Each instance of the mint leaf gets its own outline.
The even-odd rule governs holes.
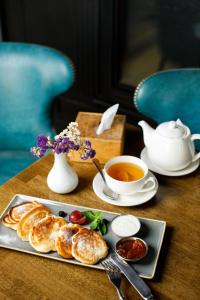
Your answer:
[[[99,224],[99,223],[98,219],[95,219],[90,225],[90,229],[94,230],[97,229],[97,228]]]
[[[105,235],[106,234],[108,229],[106,224],[102,221],[98,226],[98,228],[102,235]]]
[[[84,211],[83,213],[84,217],[85,215],[89,222],[90,222],[94,221],[96,217],[94,213],[92,212],[94,211]]]
[[[102,212],[95,212],[95,218],[102,220]]]
[[[102,212],[86,211],[84,211],[83,214],[87,218],[89,222],[93,222],[95,220],[100,220],[101,222],[102,218]]]
[[[104,235],[106,234],[108,230],[107,225],[108,221],[106,219],[102,219],[102,212],[100,211],[84,211],[83,214],[87,219],[90,223],[90,229],[93,230],[98,230],[100,231],[102,235]]]

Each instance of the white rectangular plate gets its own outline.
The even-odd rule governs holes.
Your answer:
[[[79,265],[84,266],[100,269],[102,269],[101,264],[92,265],[88,265],[81,263],[74,259],[66,259],[61,257],[55,252],[47,253],[49,254],[40,253],[33,249],[29,243],[30,242],[23,242],[17,235],[16,231],[6,227],[2,224],[1,220],[11,207],[23,202],[30,201],[36,201],[44,205],[50,209],[54,215],[58,215],[59,210],[65,211],[69,215],[73,210],[78,210],[82,211],[87,210],[98,210],[96,209],[90,208],[68,204],[58,202],[19,194],[16,194],[12,199],[3,213],[0,218],[0,247],[2,247],[14,250],[44,257],[61,261],[67,263],[71,263]],[[164,221],[138,217],[141,223],[141,228],[137,235],[139,237],[145,240],[149,247],[148,253],[146,257],[140,261],[132,264],[134,268],[142,278],[152,279],[155,273],[156,268],[159,255],[163,239],[166,226],[166,222]],[[109,224],[108,226],[108,233],[104,237],[108,244],[112,246],[119,240],[119,237],[114,234],[111,229]],[[118,214],[105,211],[102,211],[103,218],[107,219],[110,222]],[[68,216],[66,217],[68,221]]]

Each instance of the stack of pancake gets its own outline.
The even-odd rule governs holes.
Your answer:
[[[65,219],[51,214],[50,209],[37,202],[24,202],[11,208],[1,222],[6,226],[17,231],[18,236],[24,241],[29,241],[30,245],[36,250],[43,253],[47,253],[51,251],[57,251],[59,255],[65,258],[75,258],[79,261],[86,264],[95,264],[101,259],[107,256],[108,250],[106,243],[100,234],[76,224],[68,223]]]

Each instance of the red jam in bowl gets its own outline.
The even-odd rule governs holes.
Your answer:
[[[129,238],[131,239],[123,239],[118,242],[116,246],[116,250],[117,254],[121,256],[122,258],[127,259],[134,260],[138,260],[142,258],[146,255],[147,251],[147,247],[145,243],[140,239],[135,238],[133,239]]]

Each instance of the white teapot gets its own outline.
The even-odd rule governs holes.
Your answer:
[[[162,123],[154,130],[146,121],[140,121],[138,124],[143,128],[144,143],[146,147],[149,158],[153,163],[159,167],[164,170],[171,171],[175,171],[183,169],[187,167],[191,163],[199,159],[200,157],[200,152],[195,155],[195,150],[193,141],[200,138],[200,134],[191,134],[190,129],[182,123],[180,119],[177,119],[177,121],[171,121]]]

